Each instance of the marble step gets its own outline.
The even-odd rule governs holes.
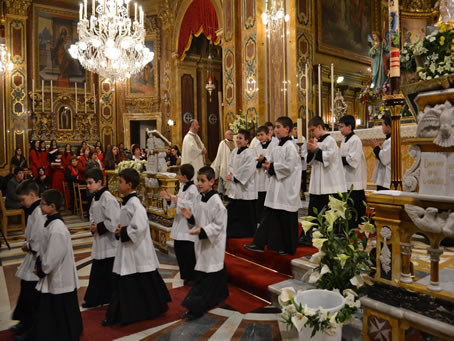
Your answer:
[[[176,258],[176,256],[174,246],[174,240],[168,240],[166,243],[168,250],[167,248],[168,254],[168,255]]]

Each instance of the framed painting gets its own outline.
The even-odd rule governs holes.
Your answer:
[[[421,40],[425,37],[427,25],[429,24],[430,20],[430,14],[401,12],[400,19],[401,17],[401,25],[402,39],[401,43],[403,47],[404,42],[405,43],[413,44]]]
[[[77,82],[79,88],[83,88],[83,83],[87,81],[87,91],[91,91],[91,85],[92,81],[88,79],[90,73],[83,68],[78,61],[71,57],[68,50],[71,45],[78,40],[77,26],[78,18],[78,12],[59,8],[40,5],[34,5],[33,10],[34,14],[33,29],[33,53],[34,74],[33,78],[37,87],[40,88],[44,79],[46,89],[49,89],[51,79],[53,82],[53,86],[58,89],[65,89],[74,88]]]
[[[62,131],[72,131],[73,129],[73,117],[72,110],[69,106],[65,105],[63,105],[58,108],[57,109],[57,118],[56,116],[57,122],[57,130]]]
[[[368,55],[369,48],[368,43],[368,35],[371,34],[373,19],[373,2],[376,0],[321,0],[317,2],[317,47],[319,52],[330,54],[339,57],[370,64],[370,58]]]

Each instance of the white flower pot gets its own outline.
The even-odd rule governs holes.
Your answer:
[[[295,302],[300,304],[304,307],[306,304],[308,308],[316,310],[321,307],[328,313],[334,314],[334,313],[339,311],[345,306],[345,298],[340,294],[332,291],[320,289],[312,289],[312,290],[299,291],[295,298]],[[342,327],[337,327],[335,335],[329,335],[323,332],[317,332],[311,339],[312,332],[312,328],[303,327],[299,334],[299,340],[302,341],[341,341],[342,337]]]

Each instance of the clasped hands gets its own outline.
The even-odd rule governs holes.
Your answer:
[[[186,219],[190,219],[192,216],[192,209],[183,207],[182,206],[181,211],[183,215]],[[199,224],[195,224],[196,228],[189,231],[189,234],[192,235],[199,235],[201,231],[201,227]]]
[[[316,138],[312,138],[314,139],[309,139],[307,143],[307,149],[312,152],[314,152],[317,148],[318,150],[318,143]]]

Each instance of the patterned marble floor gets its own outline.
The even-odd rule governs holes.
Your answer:
[[[277,310],[272,307],[266,307],[253,313],[243,314],[227,308],[215,308],[198,320],[187,322],[180,320],[175,321],[117,339],[118,340],[159,340],[163,341],[172,340],[239,340],[243,341],[252,340],[298,340],[295,331],[288,331],[286,326],[282,324]],[[20,281],[15,277],[15,273],[24,256],[21,247],[23,239],[23,235],[17,235],[10,239],[11,250],[7,249],[3,242],[0,252],[0,331],[7,329],[15,323],[10,318],[19,294],[20,286]],[[90,254],[92,239],[91,234],[88,230],[88,222],[73,216],[65,216],[65,222],[71,231],[77,269],[81,287],[78,291],[79,302],[82,302],[88,282],[91,265],[91,258]],[[161,264],[160,272],[169,289],[180,287],[184,284],[180,277],[176,260],[164,253],[158,252],[158,256]]]

